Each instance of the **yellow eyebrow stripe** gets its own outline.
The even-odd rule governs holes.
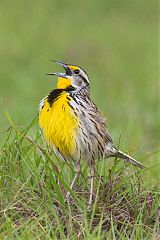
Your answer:
[[[76,66],[72,65],[68,65],[68,66],[71,70],[75,70],[76,69],[80,70],[80,68]]]

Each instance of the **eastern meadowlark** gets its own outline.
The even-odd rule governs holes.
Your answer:
[[[57,88],[53,90],[40,102],[39,115],[39,122],[40,126],[43,130],[44,136],[50,146],[52,146],[55,153],[68,162],[72,159],[75,165],[75,175],[71,183],[70,188],[72,188],[80,172],[80,161],[82,160],[87,161],[90,171],[90,187],[89,204],[92,204],[93,192],[93,188],[94,170],[95,160],[98,160],[110,157],[118,157],[141,168],[145,167],[130,156],[117,149],[114,145],[111,136],[105,123],[104,119],[96,106],[90,98],[90,84],[88,75],[83,69],[75,65],[68,64],[58,61],[53,61],[63,66],[65,73],[56,72],[47,74],[58,76]]]

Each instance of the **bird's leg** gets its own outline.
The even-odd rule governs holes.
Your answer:
[[[94,183],[94,175],[95,171],[93,166],[91,166],[90,169],[90,188],[89,199],[89,203],[88,201],[90,207],[91,203],[92,205],[93,197]]]
[[[75,161],[75,167],[74,171],[75,169],[75,174],[73,179],[70,185],[70,189],[72,189],[77,178],[79,174],[80,170],[80,164],[78,160],[76,163]],[[67,199],[69,198],[70,194],[69,190],[66,195]]]

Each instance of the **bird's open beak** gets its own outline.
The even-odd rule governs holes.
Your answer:
[[[57,76],[63,78],[67,78],[67,74],[66,73],[62,73],[57,72],[53,73],[47,73],[47,75],[52,75]]]
[[[69,69],[68,65],[60,61],[54,60],[50,60],[52,61],[59,64],[59,65],[63,66],[64,70],[65,68],[65,73],[61,73],[57,72],[53,73],[49,73],[46,75],[53,75],[64,78],[67,78],[67,76],[71,76],[72,74],[71,70]]]

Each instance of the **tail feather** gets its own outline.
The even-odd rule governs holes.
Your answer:
[[[138,167],[143,169],[144,168],[146,167],[139,162],[130,156],[126,154],[119,150],[118,151],[116,154],[116,156],[124,160],[125,161],[130,163]]]

